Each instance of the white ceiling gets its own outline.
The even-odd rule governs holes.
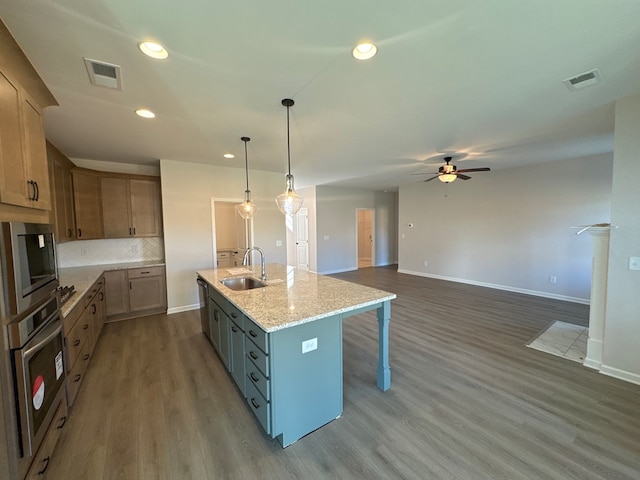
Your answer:
[[[440,161],[443,152],[467,153],[466,158],[455,162],[460,169],[487,166],[496,169],[607,152],[613,149],[613,100],[640,91],[640,0],[326,0],[315,2],[300,0],[183,0],[1,0],[0,16],[61,105],[45,109],[46,136],[69,157],[151,165],[165,159],[245,167],[241,136],[249,135],[249,168],[284,172],[286,168],[286,109],[280,103],[286,96],[296,100],[291,110],[292,171],[298,186],[333,184],[386,189],[417,180],[410,174],[435,170],[423,160]],[[83,56],[122,67],[123,91],[116,91],[90,85]],[[597,67],[602,75],[602,83],[571,93],[561,81]],[[137,42],[148,39],[162,42],[171,54],[164,62],[147,58],[137,48]],[[354,45],[365,38],[378,44],[378,55],[365,63],[349,55]],[[145,121],[132,113],[140,105],[154,110],[158,118]],[[228,150],[236,154],[235,161],[222,158]]]

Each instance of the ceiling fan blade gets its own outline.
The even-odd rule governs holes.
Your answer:
[[[422,173],[417,173],[411,174],[412,176],[423,175],[434,175],[437,173],[433,172],[426,172]]]
[[[438,178],[439,175],[435,175],[437,176],[434,176],[423,181],[426,182],[430,181],[436,178]]]
[[[457,173],[457,178],[459,178],[463,180],[469,180],[471,177],[468,176],[463,174],[460,174],[459,170]]]
[[[459,174],[461,172],[475,172],[490,171],[490,168],[488,167],[483,167],[481,168],[475,168],[458,170]]]

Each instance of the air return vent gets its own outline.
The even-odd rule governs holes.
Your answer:
[[[120,90],[122,89],[121,76],[121,71],[120,66],[87,58],[84,58],[85,63],[89,76],[90,80],[93,85],[105,87]]]
[[[569,90],[573,91],[579,89],[593,85],[597,84],[601,81],[601,77],[598,69],[593,69],[570,78],[563,81]]]

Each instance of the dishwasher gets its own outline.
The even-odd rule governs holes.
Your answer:
[[[198,275],[197,280],[199,293],[200,313],[202,329],[207,338],[211,341],[211,329],[209,319],[208,304],[209,302],[208,297],[208,283],[200,277]]]

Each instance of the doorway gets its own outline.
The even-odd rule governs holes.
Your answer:
[[[308,208],[301,208],[295,215],[295,234],[296,256],[296,268],[303,270],[309,270],[309,241],[308,237],[309,233],[308,218]]]
[[[214,268],[221,268],[238,266],[242,263],[242,259],[244,252],[248,247],[253,245],[253,219],[243,220],[234,208],[243,200],[218,200],[212,199],[212,228],[214,264]]]
[[[374,209],[356,209],[357,219],[357,260],[358,268],[365,268],[375,265],[375,250],[374,246],[375,242],[374,235]]]

